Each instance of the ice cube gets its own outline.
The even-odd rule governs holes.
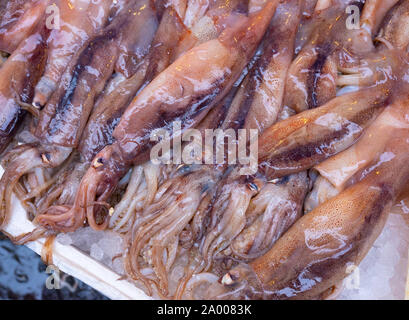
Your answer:
[[[117,256],[123,253],[123,240],[121,236],[113,232],[105,232],[103,238],[99,240],[98,244],[102,249],[106,255],[108,257],[112,259],[116,256]]]
[[[60,244],[65,245],[71,245],[73,243],[73,239],[72,239],[70,234],[65,233],[61,233],[57,235],[56,239]]]
[[[84,227],[86,228],[81,228],[75,232],[71,234],[71,236],[73,240],[73,245],[79,249],[85,252],[89,253],[91,248],[91,245],[98,242],[103,236],[103,233],[99,231],[96,231],[89,227]]]
[[[120,275],[124,275],[125,273],[123,262],[123,259],[119,258],[118,258],[114,260],[113,261],[113,268],[114,272],[115,272]]]
[[[93,243],[91,246],[90,251],[90,256],[96,260],[101,262],[104,257],[104,253],[100,246],[97,244]]]
[[[405,220],[406,218],[400,214],[390,214],[384,229],[364,259],[359,266],[360,282],[359,290],[352,290],[344,289],[338,298],[341,299],[404,299],[407,272],[409,243],[409,227]]]

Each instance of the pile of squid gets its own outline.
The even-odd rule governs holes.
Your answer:
[[[122,255],[126,280],[134,282],[152,296],[170,299],[323,299],[332,297],[346,276],[349,265],[359,265],[382,230],[391,207],[406,190],[409,177],[409,0],[48,0],[0,0],[0,146],[3,175],[0,181],[0,226],[4,226],[11,216],[13,196],[19,199],[37,229],[12,240],[20,244],[89,226],[98,231],[110,229],[124,236],[126,246]],[[150,151],[156,144],[149,138],[156,129],[170,129],[175,121],[181,121],[183,132],[189,129],[258,130],[258,169],[256,174],[242,175],[240,164],[157,164],[150,160]]]

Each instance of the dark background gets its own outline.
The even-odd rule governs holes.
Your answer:
[[[35,252],[24,246],[17,246],[13,244],[0,232],[0,299],[5,300],[36,300],[40,299],[59,300],[106,300],[107,298],[87,285],[72,277],[62,273],[60,274],[61,280],[61,290],[50,290],[45,287],[46,279],[51,275],[46,273],[46,266]]]

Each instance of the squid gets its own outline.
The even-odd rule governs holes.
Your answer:
[[[125,260],[128,272],[131,277],[142,281],[150,291],[149,282],[140,272],[141,267],[137,257],[143,252],[145,260],[149,262],[158,278],[155,284],[161,291],[166,297],[169,293],[167,272],[171,269],[178,257],[175,251],[175,245],[178,241],[185,242],[184,247],[189,247],[189,241],[193,240],[195,230],[186,230],[193,217],[206,210],[207,201],[211,196],[212,189],[220,178],[222,170],[216,170],[211,166],[202,167],[192,165],[173,168],[168,178],[162,180],[152,201],[136,216],[131,229],[128,233],[129,241],[129,252]],[[222,127],[230,111],[233,98],[237,92],[237,88],[233,88],[231,92],[216,106],[212,109],[203,121],[197,127],[203,135],[206,129]],[[166,263],[160,258],[162,254],[171,252],[175,253],[166,258]],[[171,232],[162,233],[157,231],[165,228]],[[187,188],[189,192],[183,195],[183,188]],[[135,199],[131,202],[134,204]]]
[[[208,8],[210,0],[190,0],[192,1],[188,1],[188,5],[187,6],[184,20],[184,24],[189,28],[193,27],[194,22],[200,20],[205,14]]]
[[[267,177],[271,179],[302,171],[310,168],[322,161],[352,145],[361,135],[365,128],[367,128],[386,106],[387,100],[383,92],[376,94],[377,90],[368,90],[344,96],[334,100],[313,112],[309,113],[313,117],[304,117],[308,114],[302,113],[289,121],[284,121],[268,131],[259,141],[259,157],[261,170]],[[279,128],[287,125],[292,126],[287,129],[292,132],[285,136],[283,132],[278,133]],[[374,94],[375,99],[367,99],[366,93]],[[297,128],[297,121],[302,127]],[[267,140],[271,143],[267,146]],[[308,133],[314,131],[313,135]],[[319,113],[325,110],[324,114]]]
[[[1,117],[0,130],[0,152],[4,151],[13,137],[23,119],[26,110],[31,109],[30,102],[34,94],[33,88],[39,80],[44,69],[47,55],[46,44],[48,36],[48,31],[44,28],[38,27],[36,32],[23,41],[8,59],[4,63],[1,67],[0,78],[0,102],[2,106],[0,110]]]
[[[179,17],[183,21],[185,16],[189,0],[164,0],[166,1],[160,0],[154,0],[154,5],[158,15],[160,19],[161,19],[164,12],[170,7],[174,9]]]
[[[313,110],[304,111],[298,115],[276,125],[267,130],[259,141],[259,160],[261,164],[262,171],[266,173],[269,178],[279,177],[311,168],[330,157],[346,149],[356,142],[363,132],[389,103],[391,98],[400,90],[400,81],[406,69],[407,63],[405,50],[393,46],[394,42],[388,42],[391,46],[382,44],[376,51],[368,54],[366,58],[361,60],[359,84],[362,89],[354,93],[342,95],[332,100],[323,106]],[[324,142],[326,136],[329,131],[331,136],[329,144]],[[321,141],[317,144],[312,141],[316,138]],[[263,163],[265,160],[275,162],[269,164]],[[319,130],[312,134],[311,128]],[[373,95],[374,100],[364,95]],[[354,124],[358,124],[359,128],[353,129]],[[271,152],[268,156],[263,151]],[[400,41],[404,43],[403,36]],[[297,141],[302,141],[300,146]],[[335,110],[331,107],[336,105]],[[334,128],[336,122],[338,127]],[[320,116],[321,111],[325,111]],[[335,111],[337,109],[342,112]],[[342,116],[335,120],[338,116]]]
[[[213,196],[213,190],[221,178],[226,168],[214,166],[206,166],[199,170],[193,170],[165,182],[163,186],[159,189],[153,203],[141,213],[143,223],[135,224],[131,233],[131,243],[127,260],[128,267],[132,276],[143,281],[147,286],[149,282],[140,272],[141,267],[138,257],[142,254],[157,276],[156,286],[160,288],[163,294],[168,295],[168,278],[167,274],[177,257],[170,257],[172,245],[176,239],[187,244],[181,246],[189,246],[189,241],[198,241],[204,231],[203,221],[207,220],[206,215]],[[260,57],[253,66],[235,94],[221,128],[226,129],[253,128],[261,131],[276,121],[280,109],[283,92],[283,81],[279,82],[286,74],[286,67],[290,64],[292,55],[291,40],[295,38],[296,25],[295,21],[300,17],[300,1],[290,1],[279,5],[276,14],[260,48]],[[234,197],[238,202],[244,201],[240,189]],[[216,121],[211,120],[208,125],[204,124],[206,128],[213,127]],[[238,225],[231,223],[229,229],[235,229]],[[164,255],[169,257],[164,261]],[[165,232],[159,232],[163,228]]]
[[[381,156],[374,160],[367,174],[359,181],[325,202],[297,221],[273,246],[266,254],[247,264],[241,264],[231,270],[223,276],[220,283],[214,283],[206,293],[209,298],[236,298],[292,299],[296,298],[313,299],[325,297],[331,289],[347,275],[346,269],[349,264],[358,265],[364,257],[381,231],[385,223],[389,210],[401,192],[404,191],[409,177],[408,154],[408,122],[400,117],[395,120],[399,123],[403,121],[407,125],[396,127],[383,152],[393,155],[385,161]],[[399,110],[407,110],[407,99],[394,102]]]
[[[352,178],[373,162],[373,160],[379,157],[385,147],[385,145],[393,134],[395,128],[405,128],[406,124],[396,116],[397,110],[392,106],[388,106],[365,132],[358,142],[346,150],[317,165],[315,169],[334,186],[339,190],[343,190]]]
[[[385,109],[355,144],[346,150],[317,165],[314,169],[320,174],[310,195],[306,198],[305,209],[307,213],[327,200],[338,194],[357,181],[360,181],[368,172],[368,167],[376,159],[387,159],[389,154],[383,153],[386,145],[397,130],[403,129],[407,128],[407,124],[400,119],[405,118],[405,110],[400,107],[393,104],[386,107]]]
[[[246,260],[256,258],[266,252],[292,225],[296,221],[302,216],[302,209],[309,183],[306,172],[300,172],[283,178],[263,186],[258,194],[252,199],[246,212],[246,225],[238,235],[231,243],[230,248],[233,255]]]
[[[65,40],[57,38],[54,32],[60,32],[60,30],[52,30],[48,25],[48,16],[45,14],[39,15],[39,20],[41,17],[41,21],[37,21],[30,30],[33,28],[37,28],[34,30],[44,30],[40,32],[44,33],[43,34],[47,33],[46,40],[47,42],[44,47],[43,51],[46,56],[46,60],[47,60],[45,69],[39,66],[38,70],[47,74],[49,69],[54,67],[49,66],[54,64],[52,59],[58,55],[54,47],[49,43],[56,43],[57,39],[60,41]],[[41,5],[35,1],[28,1],[25,5],[19,4],[21,2],[17,1],[10,6],[13,7],[18,6],[17,12],[22,11],[23,17],[30,14],[30,10],[38,10],[47,4],[45,1],[41,2]],[[21,121],[23,113],[21,111],[19,114],[7,108],[4,110],[11,113],[7,116],[4,116],[5,119],[9,118],[8,121],[16,123],[16,127]],[[35,100],[36,93],[34,93],[34,98],[32,95],[29,97],[30,101],[25,101],[26,104],[24,108],[28,110],[35,115],[38,115],[38,111],[37,111],[29,105],[31,101]],[[39,81],[38,78],[33,85],[35,86],[41,85],[42,80],[45,77],[41,77]],[[67,60],[62,66],[65,68]],[[13,37],[17,42],[18,37]],[[19,34],[24,31],[19,30]],[[18,19],[16,23],[20,23]],[[72,46],[72,43],[67,44]],[[13,16],[11,14],[10,20]],[[19,6],[23,6],[20,9]],[[29,9],[32,7],[34,9]],[[28,9],[27,6],[30,6]]]
[[[308,186],[308,181],[306,173],[299,170],[292,176],[281,179],[274,177],[258,175],[244,179],[239,176],[236,168],[228,177],[220,183],[221,189],[216,196],[216,200],[212,204],[210,229],[208,226],[207,233],[201,245],[202,253],[207,264],[206,269],[210,268],[213,260],[224,251],[228,255],[235,255],[240,258],[255,258],[266,250],[301,216],[303,202]],[[259,147],[259,157],[266,143],[270,143],[269,128],[260,136]],[[288,129],[289,120],[284,120],[285,116],[282,116],[279,122],[271,127],[281,128],[277,131],[283,132]],[[285,201],[291,208],[281,206]],[[287,61],[287,67],[291,61],[291,55],[289,55],[290,60]],[[289,119],[298,118],[294,116]],[[296,19],[297,15],[292,14]]]
[[[298,174],[354,144],[382,111],[388,105],[397,73],[384,75],[384,62],[377,63],[372,68],[376,70],[366,81],[373,84],[366,89],[338,97],[321,107],[306,111],[279,122],[266,130],[259,138],[259,151],[258,155],[261,178],[257,175],[251,177],[246,180],[239,177],[236,169],[221,185],[221,190],[217,195],[216,200],[213,204],[211,225],[213,229],[207,234],[202,245],[202,251],[207,262],[206,269],[210,267],[213,257],[229,246],[231,242],[245,227],[244,217],[250,201],[267,180],[274,183],[275,179],[284,177],[293,174]],[[396,71],[402,61],[400,52],[386,50],[389,55],[388,66],[394,65]],[[381,49],[381,57],[387,56]],[[302,213],[298,205],[298,217]],[[237,203],[236,198],[240,198],[241,202]],[[249,232],[256,232],[249,227]],[[315,139],[321,141],[316,144]],[[249,188],[248,181],[252,181]],[[277,233],[276,239],[281,235]],[[226,226],[224,232],[222,226]]]
[[[79,147],[84,161],[76,166],[76,170],[66,179],[70,196],[66,199],[67,191],[61,191],[65,188],[61,186],[53,188],[41,202],[40,214],[35,221],[43,221],[44,216],[46,220],[54,210],[59,211],[62,206],[72,205],[72,195],[79,183],[78,178],[83,175],[83,170],[87,168],[93,157],[105,146],[113,142],[112,134],[122,115],[132,98],[171,63],[176,59],[176,55],[181,54],[184,44],[180,44],[189,32],[181,21],[179,16],[171,6],[162,13],[162,19],[149,53],[140,66],[135,75],[128,79],[124,78],[120,73],[112,80],[112,85],[108,85],[108,92],[100,99],[84,133]],[[111,226],[115,228],[121,228],[129,225],[133,211],[137,207],[150,202],[157,189],[158,180],[166,174],[167,168],[160,169],[155,166],[148,164],[134,169],[123,198],[115,207],[111,220]],[[63,192],[56,206],[50,206],[58,195]],[[202,41],[198,37],[194,43],[198,44]],[[60,219],[59,215],[54,215],[54,221]],[[208,33],[202,28],[203,33]]]
[[[190,34],[186,34],[179,45],[174,57],[177,58],[184,54],[187,51],[197,45],[217,38],[224,30],[228,26],[241,15],[248,13],[248,0],[243,1],[239,0],[228,1],[222,0],[195,1],[189,1],[185,14],[184,21],[185,26],[191,31]]]
[[[409,33],[408,35],[409,15],[408,17],[409,3],[406,1],[400,1],[388,14],[380,28],[381,29],[377,38],[380,41],[385,45],[393,48],[403,50],[407,50],[408,45]]]
[[[394,93],[384,102],[388,106],[381,108],[380,116],[366,125],[366,129],[358,143],[367,147],[372,146],[368,153],[368,159],[361,164],[363,153],[353,160],[354,152],[359,146],[353,147],[344,152],[343,160],[351,164],[346,168],[353,166],[358,167],[343,179],[344,183],[335,189],[325,177],[319,177],[315,186],[327,187],[325,199],[318,199],[318,204],[313,204],[310,212],[295,223],[273,246],[266,254],[246,264],[242,264],[234,268],[221,278],[221,285],[215,283],[209,290],[209,298],[324,298],[346,275],[345,269],[348,263],[358,264],[372,245],[383,226],[390,208],[405,187],[409,172],[405,164],[408,145],[407,98],[405,92],[407,87],[405,82],[395,82],[394,79],[403,79],[408,64],[402,51],[395,52],[392,47],[389,53],[396,59],[395,63],[388,63],[387,68],[394,69],[387,87],[379,88],[383,96],[387,97],[389,91]],[[283,130],[293,130],[288,123],[280,128]],[[379,140],[375,143],[371,139],[375,132]],[[271,150],[280,149],[281,141]],[[378,71],[386,67],[380,64]],[[360,91],[365,94],[371,88]],[[271,135],[264,141],[271,141]],[[276,172],[272,177],[282,175]],[[287,270],[291,264],[291,273]],[[346,95],[335,99],[348,97]],[[366,202],[361,199],[371,199]],[[365,232],[369,224],[369,231]]]
[[[139,1],[128,4],[125,10],[117,15],[102,33],[91,40],[78,55],[66,72],[60,86],[33,124],[33,135],[41,141],[41,145],[22,145],[11,151],[6,170],[0,182],[0,192],[1,214],[6,217],[9,215],[11,194],[16,185],[22,177],[33,173],[38,182],[31,183],[31,178],[25,185],[29,192],[38,187],[42,188],[42,178],[38,171],[56,168],[64,163],[77,145],[93,107],[96,97],[102,90],[114,71],[119,57],[130,48],[144,47],[147,42],[145,38],[150,36],[145,30],[139,34],[135,32],[143,21],[157,18],[153,10],[140,9],[143,1]],[[26,161],[27,157],[31,157],[31,161]],[[137,10],[141,10],[139,16]]]
[[[367,0],[365,3],[365,9],[362,13],[361,20],[361,24],[364,28],[369,29],[373,36],[377,31],[385,16],[389,10],[399,2],[399,0]],[[405,6],[405,4],[402,5]]]
[[[407,196],[409,144],[408,88],[409,0],[353,0],[144,0],[0,1],[0,100],[1,104],[0,153],[5,172],[0,181],[0,227],[6,223],[10,214],[12,192],[17,195],[37,228],[32,232],[13,239],[18,244],[61,232],[72,232],[86,225],[98,231],[108,228],[122,234],[128,243],[123,256],[126,278],[144,286],[149,295],[163,298],[250,299],[328,299],[347,274],[348,266],[360,264],[380,233],[392,206]],[[159,146],[151,137],[158,129],[170,131],[175,121],[182,122],[182,134],[195,127],[204,137],[207,129],[221,129],[237,135],[240,129],[253,129],[258,131],[257,173],[242,170],[247,166],[224,163],[215,165],[180,164],[157,164],[149,160],[151,148]],[[51,7],[59,10],[61,28],[48,28]],[[351,9],[362,11],[359,23],[349,27]],[[193,151],[193,143],[184,143],[181,152]],[[227,135],[228,143],[241,143],[232,135]],[[244,149],[253,154],[253,145],[248,142]],[[181,138],[171,133],[170,142]]]
[[[8,1],[0,10],[0,50],[10,54],[17,49],[21,42],[34,33],[39,23],[43,22],[46,9],[50,2],[47,0],[31,0],[29,1],[17,0],[15,1]]]
[[[35,95],[33,99],[33,105],[39,109],[45,106],[52,93],[57,89],[57,86],[67,66],[75,54],[83,47],[87,40],[91,38],[102,28],[106,25],[113,2],[109,0],[100,0],[96,1],[82,0],[60,0],[53,4],[52,9],[58,8],[59,25],[52,30],[48,44],[49,55],[45,71],[41,79],[35,89]]]
[[[339,194],[340,191],[331,184],[324,176],[318,175],[316,177],[311,190],[305,199],[304,206],[304,213],[307,214],[324,202],[333,197]],[[317,174],[314,170],[310,170],[311,175],[315,175]]]
[[[365,24],[359,30],[348,26],[349,15],[345,10],[353,1],[336,1],[329,7],[316,12],[313,18],[314,22],[310,22],[307,29],[308,34],[302,36],[308,39],[291,65],[286,87],[285,105],[294,109],[297,113],[311,108],[315,108],[329,101],[336,94],[337,88],[347,85],[357,85],[354,82],[350,83],[343,81],[342,73],[348,75],[347,79],[352,79],[351,74],[356,73],[356,69],[360,64],[360,58],[374,50],[372,35],[376,33],[377,27],[389,9],[393,7],[396,1],[375,1],[366,1],[362,15],[366,17]],[[377,11],[378,15],[374,15],[373,6],[381,6],[383,10]]]
[[[372,65],[366,70],[372,70],[369,77],[362,81],[364,89],[337,97],[321,107],[303,112],[271,127],[266,131],[259,140],[259,157],[260,169],[270,179],[279,177],[309,169],[330,157],[346,149],[356,142],[366,128],[370,125],[389,103],[395,91],[399,86],[396,81],[399,77],[404,59],[400,50],[380,50],[380,52],[372,54],[368,60]]]
[[[94,159],[90,168],[82,179],[74,205],[71,209],[64,209],[64,216],[70,223],[66,225],[61,222],[62,230],[68,228],[73,229],[81,226],[86,217],[89,224],[97,229],[105,229],[109,221],[99,204],[104,203],[110,196],[115,189],[119,181],[128,171],[131,166],[147,160],[150,142],[149,138],[152,131],[157,128],[165,128],[171,121],[180,119],[185,125],[194,126],[203,119],[207,112],[227,94],[254,53],[275,11],[276,1],[268,3],[262,11],[249,17],[241,17],[232,22],[232,26],[225,29],[217,39],[206,42],[188,51],[160,74],[136,96],[125,112],[113,134],[115,141],[112,145],[105,147]]]
[[[142,165],[134,167],[127,187],[124,195],[121,200],[115,207],[109,222],[109,227],[115,231],[126,234],[130,232],[130,228],[135,229],[146,220],[144,217],[149,216],[151,211],[156,212],[153,208],[152,202],[160,202],[163,194],[163,197],[172,190],[177,192],[178,188],[173,187],[169,188],[173,183],[179,185],[180,179],[187,181],[188,177],[182,178],[180,177],[195,173],[198,169],[196,166],[172,165],[161,164],[159,165],[148,162]],[[217,128],[221,125],[231,104],[232,98],[237,91],[235,86],[228,95],[216,106],[211,110],[204,120],[202,120],[196,128],[204,135],[206,129]],[[209,189],[213,184],[208,180]]]
[[[308,212],[331,197],[336,195],[343,190],[348,179],[358,172],[377,155],[377,152],[383,148],[383,144],[388,136],[389,131],[385,131],[382,136],[375,128],[379,125],[380,127],[393,126],[388,120],[391,112],[389,106],[365,133],[357,143],[345,151],[328,159],[314,168],[320,175],[316,181],[312,190],[306,200],[305,207],[305,211]],[[378,49],[386,48],[405,51],[409,44],[407,34],[400,32],[396,32],[396,30],[406,30],[408,5],[408,1],[402,1],[392,9],[382,23],[379,34],[377,38],[380,42]],[[406,61],[401,59],[398,67],[405,69]],[[337,170],[334,166],[337,162],[338,166],[343,161],[342,167]],[[364,150],[369,153],[366,158]],[[371,138],[377,136],[377,140]],[[387,67],[393,65],[389,63]]]
[[[40,199],[37,210],[38,214],[36,221],[42,221],[42,216],[48,214],[54,210],[59,210],[53,204],[60,206],[73,204],[75,194],[82,177],[96,154],[106,146],[113,143],[113,132],[126,108],[142,87],[150,82],[153,78],[167,67],[171,60],[172,54],[180,40],[188,31],[173,8],[168,8],[163,15],[160,24],[150,47],[149,53],[144,58],[139,68],[129,79],[119,72],[115,74],[106,87],[105,91],[98,99],[82,135],[78,150],[80,154],[80,162],[76,164],[73,170],[71,165],[61,172],[58,183],[48,190],[45,196]],[[26,199],[35,195],[26,195]]]

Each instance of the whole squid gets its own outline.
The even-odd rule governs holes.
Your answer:
[[[272,299],[305,298],[313,299],[325,297],[330,289],[347,276],[346,269],[349,264],[358,265],[362,260],[383,228],[390,208],[398,196],[405,188],[409,177],[408,154],[408,122],[399,117],[396,123],[407,123],[404,127],[398,125],[383,152],[392,155],[386,160],[379,156],[372,164],[373,169],[362,179],[339,194],[325,202],[296,222],[274,245],[265,255],[247,264],[242,264],[231,270],[223,277],[220,284],[215,284],[208,290],[208,298],[257,298]],[[406,113],[407,99],[393,103],[396,107],[404,111],[399,114]]]
[[[114,132],[115,142],[110,146],[104,148],[94,159],[92,165],[83,178],[77,194],[74,206],[69,210],[65,209],[63,214],[72,222],[67,225],[62,225],[61,229],[69,228],[74,229],[80,227],[86,217],[89,224],[97,229],[105,229],[109,220],[98,204],[106,201],[115,189],[119,181],[127,172],[131,165],[139,163],[147,159],[150,143],[150,133],[156,128],[166,128],[171,121],[180,119],[187,128],[196,125],[207,113],[210,109],[226,95],[252,56],[268,25],[275,11],[277,2],[273,1],[268,3],[262,11],[249,17],[240,16],[237,20],[231,21],[232,25],[224,30],[218,39],[211,40],[193,48],[180,57],[157,77],[137,95],[124,114]]]
[[[146,38],[152,38],[155,30],[146,30],[138,29],[141,23],[151,20],[157,21],[153,8],[147,7],[149,1],[142,0],[126,4],[124,10],[120,11],[106,28],[102,32],[87,43],[67,69],[59,87],[40,114],[38,119],[34,119],[33,128],[33,135],[42,142],[39,144],[28,144],[19,146],[11,152],[5,172],[0,182],[1,208],[1,216],[9,216],[11,193],[18,182],[24,175],[35,176],[26,185],[26,189],[33,189],[42,185],[42,169],[56,168],[66,161],[73,149],[77,146],[97,96],[102,90],[116,68],[124,68],[131,69],[137,61],[123,65],[117,66],[117,62],[126,57],[133,58],[129,53],[136,49],[146,50],[150,43]],[[32,161],[27,161],[28,157]]]
[[[399,50],[387,50],[380,53],[381,60],[375,56],[370,61],[374,63],[372,76],[368,78],[369,87],[337,97],[319,108],[308,110],[279,123],[265,131],[259,141],[259,160],[261,171],[270,179],[280,177],[308,169],[334,155],[344,150],[356,142],[366,128],[370,125],[389,103],[397,84],[398,70],[404,61]]]
[[[122,115],[132,98],[171,63],[187,49],[183,41],[190,33],[173,7],[168,7],[161,15],[161,22],[148,54],[139,65],[137,72],[129,79],[124,78],[120,72],[112,80],[105,93],[99,100],[83,136],[79,147],[84,161],[76,166],[76,170],[67,178],[68,191],[61,185],[51,189],[48,195],[43,199],[39,209],[40,214],[35,221],[41,221],[45,220],[54,225],[59,221],[64,221],[64,215],[52,214],[54,212],[60,212],[63,206],[72,205],[72,197],[79,183],[78,178],[82,176],[92,158],[105,146],[113,142],[112,134]],[[135,168],[123,198],[115,208],[112,218],[112,224],[121,227],[130,221],[131,213],[137,202],[148,203],[154,194],[159,176],[157,167],[148,164],[142,168]],[[191,40],[190,45],[194,46],[199,44],[203,41],[200,37],[195,35]],[[225,14],[233,13],[236,6],[233,1],[225,9]],[[197,32],[200,28],[201,34],[209,34],[205,26],[194,28]],[[56,206],[49,206],[62,191],[61,198],[57,201]],[[220,25],[217,22],[213,25],[220,29]],[[142,180],[139,172],[145,174]],[[33,196],[29,194],[26,198]]]
[[[127,78],[120,72],[115,74],[98,100],[82,135],[78,149],[80,154],[80,162],[75,164],[75,168],[69,167],[61,173],[58,181],[40,200],[38,204],[36,221],[41,221],[43,216],[54,210],[58,210],[59,206],[73,205],[75,194],[82,177],[96,154],[107,145],[113,143],[113,132],[126,108],[142,87],[148,84],[153,78],[167,67],[171,61],[174,52],[181,38],[188,32],[175,10],[170,6],[163,14],[157,31],[150,47],[149,53],[145,56],[138,69],[131,77]],[[54,214],[53,219],[59,220],[58,216]],[[36,195],[32,194],[25,197],[29,198]]]
[[[390,131],[377,130],[376,128],[393,127],[393,123],[389,123],[391,110],[388,106],[381,114],[359,140],[356,144],[339,154],[332,157],[315,167],[320,175],[317,179],[310,194],[308,196],[305,203],[305,211],[308,212],[331,197],[343,190],[348,180],[368,164],[384,146],[385,141],[388,139]],[[406,50],[409,38],[407,34],[397,30],[405,30],[408,22],[408,15],[409,3],[406,1],[400,1],[387,15],[381,25],[379,33],[376,39],[379,41],[377,50],[383,50],[388,48],[392,50]],[[398,67],[405,70],[407,63],[404,59],[401,59]],[[365,68],[360,72],[365,73]],[[363,63],[362,66],[367,65],[367,63]],[[385,67],[380,66],[380,69]]]
[[[406,49],[409,41],[403,36],[398,36],[388,28],[388,23],[386,27],[386,44],[382,43],[376,49],[360,59],[357,82],[361,88],[359,91],[342,95],[330,101],[323,106],[313,110],[307,110],[268,129],[259,140],[259,160],[261,169],[269,178],[280,177],[311,168],[332,156],[346,149],[356,142],[363,132],[389,103],[391,98],[401,90],[401,84],[407,66]],[[404,26],[407,18],[404,9],[397,7],[397,13],[402,12],[401,19],[396,19]],[[401,5],[408,6],[407,3]]]
[[[146,285],[150,282],[141,273],[141,264],[138,257],[142,255],[148,265],[152,267],[158,279],[154,281],[164,294],[168,293],[168,273],[178,256],[176,253],[170,257],[171,253],[175,251],[175,241],[181,243],[182,248],[191,248],[192,241],[200,241],[206,226],[208,207],[212,200],[215,187],[226,170],[225,166],[205,166],[197,170],[193,165],[193,170],[188,170],[186,173],[166,181],[159,189],[152,204],[141,213],[143,223],[138,222],[131,232],[131,243],[127,257],[127,263],[132,277],[143,281]],[[281,105],[284,81],[279,80],[286,77],[286,68],[290,63],[292,55],[291,39],[294,39],[297,26],[295,22],[300,16],[300,1],[289,1],[288,4],[280,4],[258,52],[259,57],[254,64],[236,92],[222,124],[220,128],[226,130],[245,128],[261,131],[276,121]],[[238,202],[243,201],[241,190],[234,197]],[[203,124],[207,128],[214,127],[215,121],[209,121],[209,125]],[[231,221],[229,230],[234,228],[238,225]],[[192,268],[203,268],[193,262]],[[168,258],[164,261],[164,252],[167,252]],[[180,286],[186,280],[182,279]]]
[[[132,224],[132,220],[143,207],[151,203],[160,185],[165,181],[179,174],[178,165],[174,166],[165,164],[157,165],[148,162],[143,165],[138,165],[133,168],[131,177],[121,200],[113,209],[114,211],[110,219],[109,227],[117,231],[127,232]],[[196,46],[210,39],[215,39],[223,31],[224,25],[224,20],[235,17],[238,14],[242,14],[241,8],[245,2],[237,0],[228,2],[224,5],[224,0],[212,2],[205,15],[198,21],[194,25],[190,32],[183,33],[181,40],[172,52],[171,62],[192,47]],[[223,112],[231,102],[234,89],[232,89],[225,99],[216,106],[205,119],[200,122],[198,128],[206,129],[207,123],[213,127],[220,122],[223,116]],[[209,22],[210,17],[214,14],[214,10],[224,18],[210,23],[202,23],[203,20]],[[163,53],[158,52],[157,57],[162,57]]]
[[[279,6],[269,32],[266,36],[266,45],[264,49],[264,53],[256,63],[253,70],[245,80],[242,89],[244,94],[235,99],[240,106],[238,117],[234,118],[234,124],[240,128],[257,129],[260,135],[271,125],[275,123],[281,111],[284,92],[284,86],[288,69],[292,60],[294,48],[294,42],[298,24],[301,18],[301,1],[288,1]],[[215,256],[228,247],[233,239],[242,231],[246,224],[246,213],[249,202],[262,186],[262,182],[257,177],[243,176],[238,172],[240,168],[236,168],[219,182],[209,215],[210,222],[204,228],[204,236],[201,246],[201,252],[206,263],[205,269],[210,268]]]

